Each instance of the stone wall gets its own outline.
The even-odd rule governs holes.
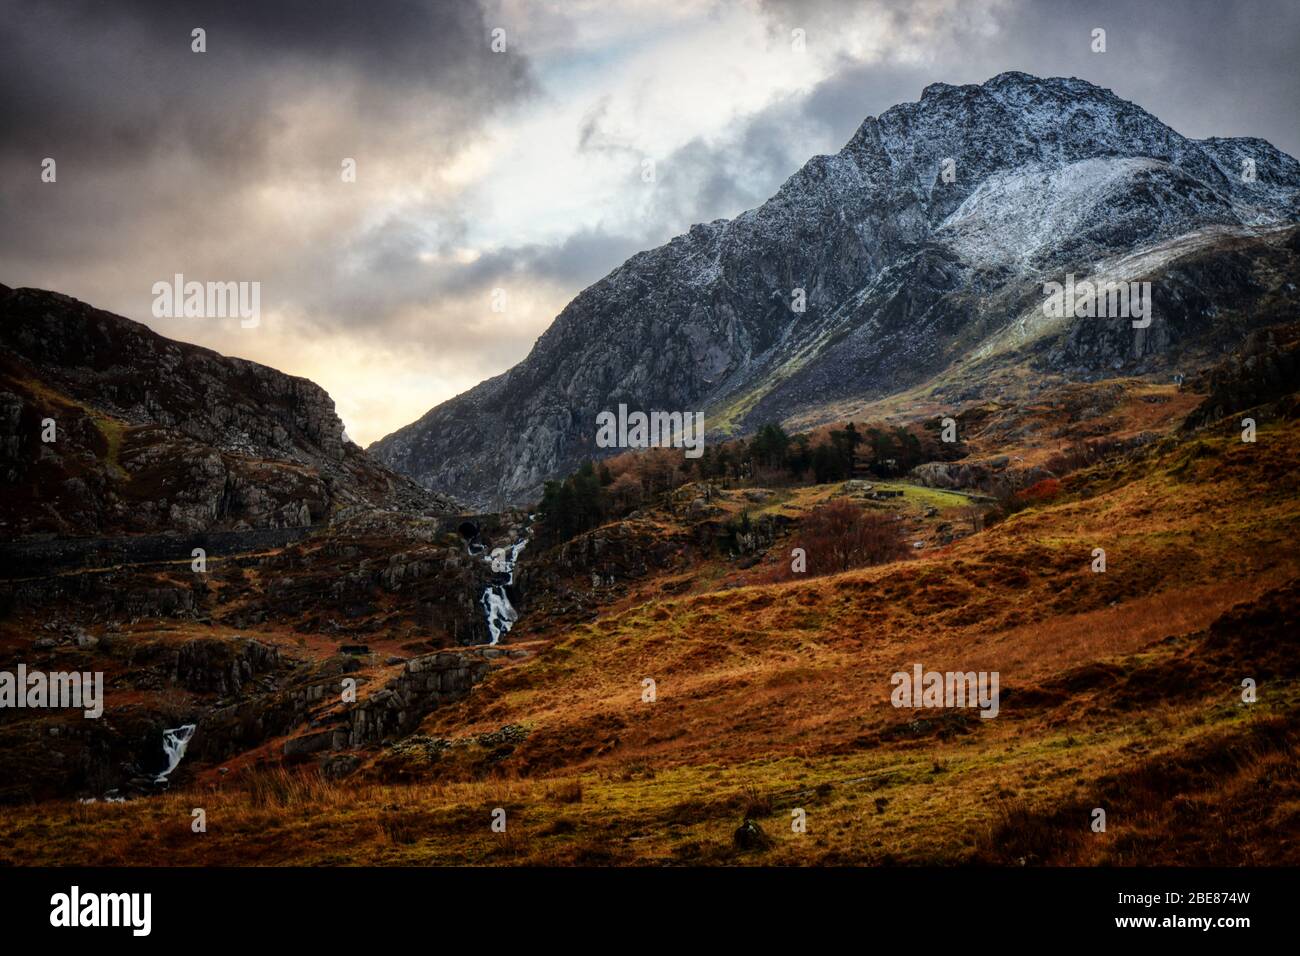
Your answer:
[[[20,578],[80,567],[102,567],[118,564],[154,563],[192,560],[193,549],[202,547],[208,557],[231,555],[279,548],[302,539],[317,529],[310,526],[221,532],[208,532],[189,535],[146,535],[86,538],[57,538],[4,543],[0,548],[0,578]]]

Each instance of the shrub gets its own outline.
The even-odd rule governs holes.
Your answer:
[[[739,800],[743,813],[743,817],[747,820],[772,816],[773,806],[770,796],[761,792],[754,785],[749,784],[739,796]]]
[[[1026,488],[1017,493],[1017,497],[1026,502],[1033,503],[1040,503],[1050,501],[1061,493],[1061,484],[1056,478],[1045,478]]]
[[[583,798],[583,789],[580,781],[568,781],[556,785],[548,791],[548,796],[551,800],[562,803],[574,803],[581,802]]]
[[[808,569],[811,574],[835,573],[859,567],[885,563],[903,558],[909,553],[896,522],[886,513],[865,510],[846,499],[838,499],[813,510],[802,524],[800,539],[808,554]]]

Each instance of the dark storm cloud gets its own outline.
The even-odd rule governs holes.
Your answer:
[[[485,116],[529,92],[530,84],[524,58],[494,56],[487,47],[488,27],[474,4],[398,3],[377,8],[362,3],[288,2],[64,3],[6,0],[0,7],[7,28],[0,34],[0,90],[5,106],[5,134],[0,143],[0,250],[9,262],[33,262],[76,245],[79,255],[119,254],[137,222],[158,228],[161,219],[219,226],[224,200],[258,182],[288,175],[336,176],[341,158],[401,150],[401,134],[413,134],[429,162],[440,161],[464,143]],[[61,188],[52,191],[36,178],[44,156],[57,159]],[[191,51],[192,28],[206,29],[207,53]]]
[[[598,280],[653,241],[646,235],[619,235],[599,229],[582,229],[553,244],[532,243],[487,250],[471,261],[458,261],[454,254],[466,234],[465,224],[450,213],[426,208],[390,218],[345,244],[322,252],[334,263],[334,271],[347,279],[336,287],[320,290],[309,313],[329,317],[326,323],[344,326],[371,326],[411,303],[435,306],[443,299],[479,300],[486,306],[493,288],[516,289],[541,282],[577,291]]]
[[[810,158],[809,143],[820,137],[809,135],[808,122],[799,114],[797,103],[785,101],[769,107],[755,116],[743,119],[710,139],[695,137],[657,165],[658,184],[649,215],[652,224],[650,232],[659,236],[659,243],[682,232],[694,223],[733,217],[743,210],[757,206],[771,196],[785,179]]]
[[[1194,0],[1160,3],[1133,3],[1128,0],[1028,0],[986,5],[960,5],[950,10],[895,3],[879,5],[894,26],[916,39],[918,30],[928,31],[928,56],[922,61],[886,57],[871,63],[849,60],[807,98],[808,115],[834,129],[838,141],[846,141],[867,115],[876,115],[896,103],[917,99],[930,82],[980,83],[1003,71],[1018,70],[1041,76],[1076,76],[1110,89],[1146,109],[1186,136],[1259,136],[1293,156],[1300,152],[1300,133],[1296,105],[1300,100],[1300,5],[1292,0],[1262,0],[1252,3]],[[763,5],[773,23],[810,23],[808,44],[819,42],[819,30],[841,30],[861,3],[851,0],[767,0]],[[1107,52],[1091,52],[1092,29],[1106,29]]]
[[[934,68],[905,64],[879,63],[863,63],[845,59],[833,75],[816,87],[805,99],[802,106],[807,118],[824,128],[832,142],[839,144],[847,142],[867,116],[877,116],[894,105],[918,99],[925,86],[934,81]]]
[[[1024,17],[1010,18],[1005,29],[1013,52],[1029,64],[1028,71],[1080,76],[1132,100],[1184,135],[1199,138],[1210,136],[1259,136],[1293,156],[1300,152],[1300,128],[1295,107],[1300,97],[1300,5],[1288,0],[1238,3],[1204,0],[1159,4],[1134,4],[1110,0],[1083,7],[1055,0],[1027,7]],[[1095,26],[1107,29],[1107,53],[1095,54],[1074,38],[1087,35]],[[986,51],[981,58],[986,63],[996,58]]]
[[[644,238],[613,234],[597,229],[584,229],[569,236],[556,244],[531,244],[489,252],[470,264],[459,269],[457,275],[449,281],[448,288],[459,290],[483,289],[505,284],[513,277],[525,276],[549,281],[572,288],[580,289],[596,281],[644,248]]]
[[[462,119],[497,105],[527,90],[525,63],[520,57],[493,61],[486,41],[488,29],[477,6],[467,3],[427,3],[281,2],[201,2],[197,0],[45,3],[37,0],[8,0],[0,5],[6,28],[0,35],[0,86],[7,104],[5,152],[29,156],[34,147],[71,156],[86,155],[101,165],[127,161],[184,144],[216,163],[231,164],[257,157],[277,126],[277,80],[300,73],[308,82],[347,85],[350,105],[360,115],[401,111],[402,97],[436,93],[441,104],[455,103]],[[191,29],[206,30],[207,52],[198,55],[191,50]]]
[[[577,144],[579,152],[603,152],[630,153],[634,151],[630,145],[605,128],[609,105],[609,97],[603,97],[596,105],[589,110],[580,123],[578,131]]]
[[[161,272],[215,270],[265,281],[282,293],[281,302],[311,302],[319,325],[339,322],[338,306],[319,294],[322,275],[347,265],[346,253],[343,215],[327,209],[314,236],[298,236],[303,248],[288,250],[281,237],[303,228],[292,212],[260,201],[265,192],[309,183],[341,207],[348,194],[338,190],[340,161],[354,156],[363,176],[385,167],[396,188],[448,160],[473,139],[485,119],[531,94],[533,86],[525,56],[492,54],[484,15],[475,3],[407,2],[377,4],[308,0],[151,3],[133,0],[115,2],[0,0],[0,85],[6,134],[0,140],[0,281],[55,285],[141,319],[147,317],[147,290]],[[44,156],[58,162],[58,187],[39,180]],[[192,51],[191,30],[206,30],[206,53]],[[399,262],[402,250],[376,248],[370,258]],[[359,312],[378,325],[385,319],[371,304]]]
[[[981,83],[1000,72],[1019,70],[1042,76],[1075,75],[1116,91],[1187,136],[1260,136],[1291,155],[1300,154],[1300,127],[1295,110],[1300,96],[1300,4],[1283,0],[1246,5],[1207,0],[1160,4],[1135,4],[1122,0],[1086,4],[1064,0],[946,8],[898,2],[870,5],[898,35],[925,43],[931,54],[924,62],[889,57],[867,62],[843,55],[832,73],[807,94],[775,103],[710,140],[694,139],[661,163],[661,181],[648,233],[666,238],[697,222],[730,217],[763,202],[819,148],[833,151],[849,139],[867,116],[877,116],[895,104],[916,100],[930,82]],[[852,24],[852,15],[867,6],[856,0],[768,0],[763,4],[774,34],[783,41],[792,27],[803,27],[810,47]],[[1107,52],[1092,53],[1090,35],[1096,26],[1107,30]]]

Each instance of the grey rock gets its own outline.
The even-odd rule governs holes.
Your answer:
[[[1041,311],[1044,277],[1088,276],[1097,263],[1150,245],[1188,243],[1199,249],[1254,236],[1254,256],[1269,255],[1257,227],[1300,219],[1300,164],[1261,140],[1185,138],[1139,107],[1083,80],[1004,73],[979,86],[930,85],[919,99],[867,119],[838,154],[814,157],[762,205],[735,218],[696,225],[664,246],[636,255],[571,301],[521,364],[432,410],[369,448],[382,462],[428,486],[479,506],[536,500],[544,480],[569,472],[593,453],[596,415],[625,401],[633,410],[705,411],[744,405],[736,433],[834,402],[875,398],[921,383]],[[1210,336],[1218,310],[1245,307],[1260,293],[1239,262],[1245,253],[1224,249],[1218,265],[1161,264],[1154,287],[1157,323],[1135,331],[1127,319],[1072,319],[1044,332],[1034,360],[1052,371],[1086,379],[1177,362],[1181,351]],[[1245,155],[1256,159],[1260,181],[1245,185],[1238,174]],[[807,311],[796,314],[788,307],[793,287],[807,289]],[[944,182],[939,168],[947,157],[955,161],[956,181]]]

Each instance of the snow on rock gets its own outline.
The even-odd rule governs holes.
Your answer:
[[[978,85],[931,84],[919,99],[866,119],[839,154],[813,157],[764,204],[735,218],[697,225],[663,246],[638,254],[574,297],[522,362],[370,446],[380,460],[424,485],[482,507],[535,500],[545,480],[571,471],[592,453],[596,414],[625,402],[633,409],[704,410],[711,429],[713,413],[741,407],[744,416],[726,423],[742,431],[828,402],[877,396],[924,381],[1015,320],[1028,273],[1088,268],[1104,259],[1205,228],[1300,221],[1300,163],[1258,139],[1187,139],[1138,106],[1076,77],[1043,79],[1012,71]],[[794,288],[806,290],[807,312],[794,314],[789,303]],[[1240,165],[1254,158],[1257,179],[1244,182]],[[941,176],[946,159],[952,160],[953,182]]]

